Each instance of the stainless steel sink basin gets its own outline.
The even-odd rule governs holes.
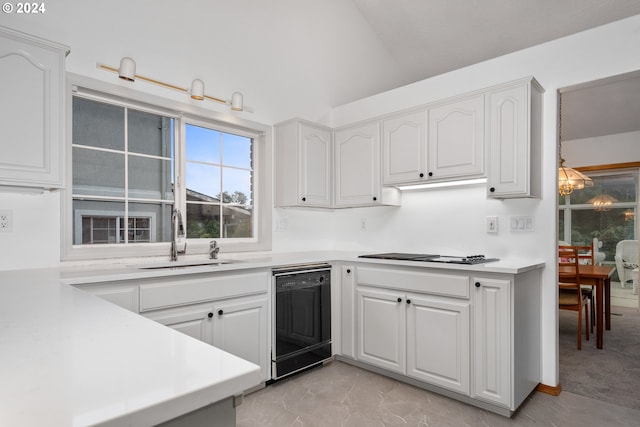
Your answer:
[[[144,269],[179,269],[193,267],[203,267],[210,266],[212,267],[240,262],[241,261],[226,259],[214,259],[210,260],[205,260],[199,261],[191,260],[167,262],[152,263],[136,265],[132,265],[131,268]]]

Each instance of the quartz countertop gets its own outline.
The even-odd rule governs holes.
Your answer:
[[[480,272],[485,273],[517,274],[544,267],[544,261],[538,260],[511,258],[493,262],[471,265],[430,262],[408,261],[362,258],[358,256],[372,252],[332,251],[307,251],[309,252],[281,253],[262,252],[258,253],[233,253],[221,255],[220,260],[234,262],[217,265],[203,265],[183,266],[190,263],[196,264],[200,262],[205,263],[209,261],[205,255],[184,256],[175,264],[177,268],[140,268],[140,266],[166,265],[171,264],[165,260],[134,262],[115,264],[71,265],[60,269],[62,282],[68,284],[86,284],[109,281],[176,276],[190,274],[239,271],[249,269],[279,267],[289,265],[323,262],[337,262],[403,266],[408,267]]]
[[[260,384],[260,371],[258,366],[60,282],[59,270],[0,271],[0,426],[123,426],[154,425],[242,392]]]

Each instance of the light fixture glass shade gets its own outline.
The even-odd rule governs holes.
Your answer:
[[[129,81],[135,81],[136,67],[135,61],[129,57],[123,57],[120,62],[120,66],[118,70],[120,78]]]
[[[231,103],[231,109],[235,111],[242,111],[243,109],[243,95],[239,92],[235,92],[232,94]]]
[[[193,99],[200,100],[204,100],[204,83],[202,80],[198,79],[193,79],[190,92],[192,100]]]
[[[587,187],[593,187],[593,181],[589,177],[574,169],[570,168],[564,166],[564,159],[560,159],[560,166],[558,172],[558,182],[559,194],[563,196],[571,194],[574,190],[578,190]]]
[[[594,206],[594,211],[607,211],[611,208],[613,203],[617,202],[618,200],[611,196],[604,194],[599,195],[587,201],[590,203]]]

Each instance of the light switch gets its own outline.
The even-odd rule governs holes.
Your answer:
[[[531,232],[535,231],[535,222],[533,216],[510,216],[510,232]]]

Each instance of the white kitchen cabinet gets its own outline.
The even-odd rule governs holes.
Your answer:
[[[407,375],[411,377],[468,395],[470,391],[470,301],[448,299],[415,294],[407,294],[406,298],[407,316]]]
[[[65,46],[12,30],[0,26],[0,100],[0,124],[4,149],[0,158],[0,186],[12,186],[50,189],[61,188],[64,184],[64,164],[65,152],[64,148],[65,100],[65,58],[70,50]]]
[[[467,395],[470,394],[470,309],[469,275],[460,274],[443,274],[410,269],[380,268],[362,266],[358,268],[357,300],[358,304],[357,327],[358,343],[357,360]]]
[[[386,118],[382,121],[382,128],[383,136],[382,141],[383,149],[382,153],[383,163],[383,185],[390,185],[422,181],[427,179],[427,118],[426,107],[421,109]]]
[[[487,91],[487,136],[489,147],[489,159],[487,188],[489,197],[502,198],[540,197],[541,185],[541,163],[542,99],[543,89],[534,78],[527,78]]]
[[[381,168],[380,157],[380,121],[373,121],[340,129],[334,131],[335,161],[335,199],[334,203],[336,207],[349,207],[387,205],[400,205],[400,192],[394,188],[382,187],[380,172]]]
[[[266,295],[261,297],[247,297],[215,302],[213,310],[213,345],[237,356],[256,364],[261,367],[262,381],[270,379],[268,369],[269,368],[267,347],[268,339],[268,300]]]
[[[331,207],[332,203],[333,168],[332,151],[332,129],[299,119],[292,119],[275,126],[275,205],[280,207],[287,206]]]
[[[358,347],[357,360],[403,374],[406,373],[406,305],[400,293],[395,291],[358,287],[357,291],[358,309],[357,323]]]
[[[485,142],[484,94],[479,94],[470,97],[458,99],[429,107],[428,112],[428,167],[427,176],[429,180],[474,178],[484,176]]]
[[[213,319],[215,316],[212,302],[203,304],[196,304],[189,306],[171,309],[160,310],[155,312],[145,313],[144,316],[150,319],[204,342],[213,345]]]
[[[355,318],[356,312],[356,297],[355,293],[356,287],[356,268],[352,265],[344,265],[339,267],[340,281],[332,281],[332,286],[339,283],[339,296],[336,302],[332,307],[340,307],[340,323],[337,327],[331,329],[336,331],[339,326],[341,343],[340,348],[340,354],[352,358],[356,358],[356,332],[355,328],[357,323]]]
[[[513,411],[523,402],[540,381],[540,341],[541,279],[538,271],[530,271],[516,276],[486,275],[471,278],[475,286],[473,323],[474,371],[474,389],[471,397],[508,408]]]

